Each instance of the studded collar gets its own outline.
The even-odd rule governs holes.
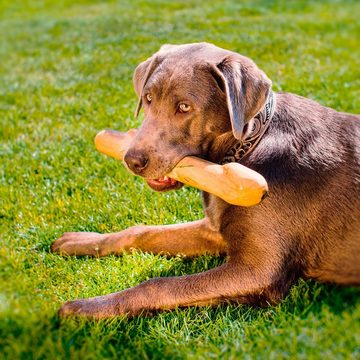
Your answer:
[[[252,119],[248,123],[242,139],[240,140],[232,147],[227,151],[221,163],[222,164],[233,162],[238,162],[253,151],[253,150],[259,142],[267,129],[271,121],[275,111],[276,101],[276,96],[272,90],[270,90],[266,103],[263,109]]]

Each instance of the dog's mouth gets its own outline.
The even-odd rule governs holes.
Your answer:
[[[166,191],[175,190],[181,188],[184,184],[174,179],[167,176],[163,176],[156,179],[146,179],[147,184],[154,190],[157,191]]]

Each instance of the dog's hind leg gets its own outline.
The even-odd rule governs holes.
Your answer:
[[[60,316],[78,316],[95,319],[108,318],[121,315],[135,316],[155,311],[168,310],[178,307],[199,306],[213,306],[230,301],[255,304],[261,298],[263,304],[272,303],[271,294],[268,290],[272,288],[272,274],[267,267],[263,268],[249,267],[231,261],[227,263],[202,273],[176,277],[155,278],[129,289],[108,295],[85,299],[80,299],[64,303],[59,312]],[[279,301],[281,297],[277,297],[274,301]]]

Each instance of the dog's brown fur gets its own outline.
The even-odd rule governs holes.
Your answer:
[[[66,233],[52,245],[52,251],[73,255],[95,255],[120,254],[133,248],[154,253],[181,254],[192,256],[204,254],[228,254],[228,261],[220,267],[194,275],[153,279],[130,289],[105,296],[67,302],[60,310],[61,316],[78,315],[94,318],[102,318],[125,314],[132,316],[149,311],[171,309],[178,306],[215,305],[225,301],[265,305],[280,301],[299,277],[309,278],[346,285],[359,285],[360,278],[360,117],[335,111],[303,97],[285,93],[276,93],[277,103],[274,116],[267,131],[253,152],[242,160],[243,164],[261,173],[269,182],[270,194],[258,207],[244,208],[231,205],[212,195],[204,193],[205,219],[187,224],[164,226],[136,226],[114,234],[80,233]],[[135,69],[134,85],[145,112],[145,119],[124,159],[132,170],[145,178],[155,178],[167,174],[185,155],[195,155],[218,162],[241,135],[244,126],[264,105],[271,83],[266,76],[250,59],[205,43],[176,46],[167,45]],[[179,113],[178,103],[185,103],[191,106],[189,113]],[[152,94],[151,103],[147,101],[146,94]]]

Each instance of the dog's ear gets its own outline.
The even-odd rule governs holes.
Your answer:
[[[266,102],[271,86],[271,82],[264,72],[260,70],[252,60],[237,54],[232,54],[227,56],[220,62],[216,64],[210,64],[211,68],[211,72],[218,84],[221,90],[225,92],[227,104],[233,132],[235,138],[241,139],[244,126],[262,109]]]
[[[140,111],[142,104],[142,93],[145,86],[148,80],[153,73],[156,68],[158,67],[161,62],[160,57],[155,54],[149,58],[145,61],[139,64],[135,70],[133,78],[133,83],[135,91],[139,99],[137,105],[135,113],[135,117],[137,117]]]

